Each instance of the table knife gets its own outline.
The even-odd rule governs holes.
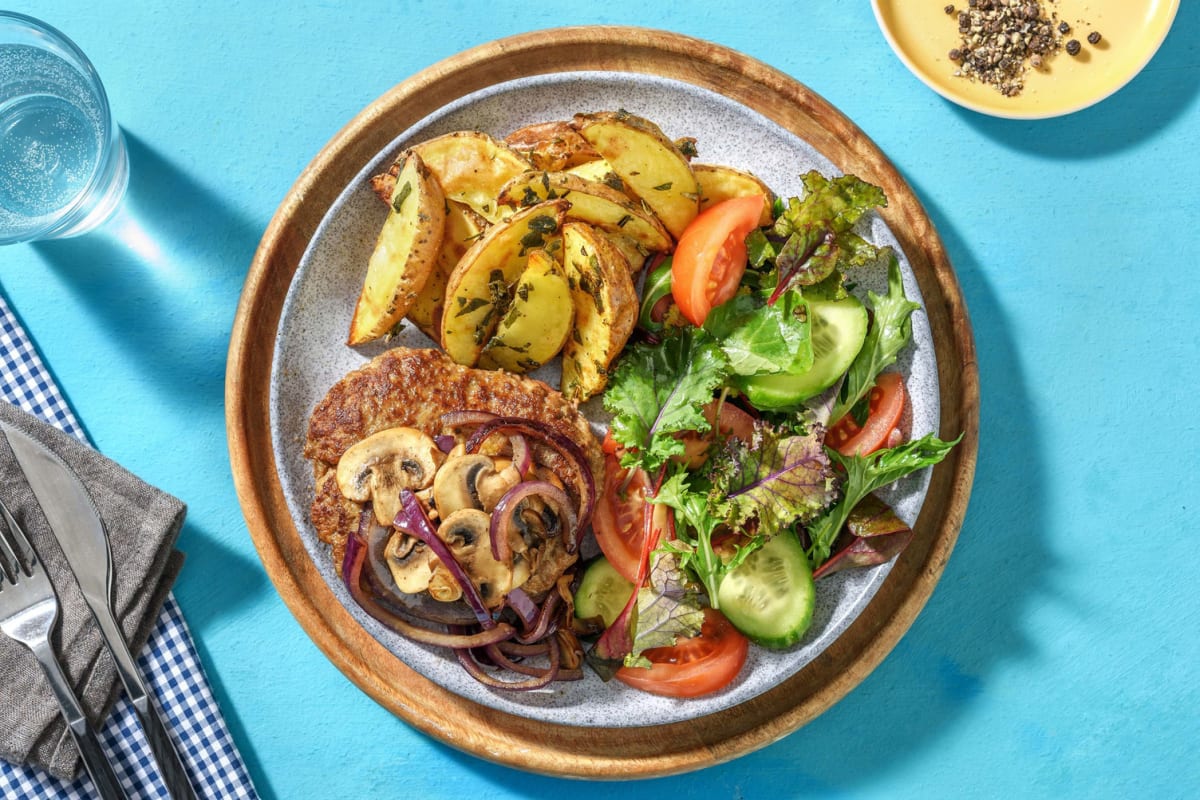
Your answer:
[[[142,678],[112,609],[112,582],[113,568],[108,536],[91,497],[74,472],[53,452],[21,431],[5,423],[0,423],[19,464],[67,558],[68,562],[114,658],[119,677],[141,723],[167,789],[174,800],[195,800],[196,796],[176,748]]]

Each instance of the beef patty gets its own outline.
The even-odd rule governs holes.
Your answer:
[[[582,449],[598,487],[604,486],[604,460],[596,438],[574,404],[542,382],[509,373],[469,368],[456,364],[439,350],[396,348],[383,353],[337,382],[316,406],[311,416],[304,452],[314,468],[315,494],[311,509],[312,520],[320,540],[332,546],[335,566],[340,570],[347,537],[357,529],[363,505],[343,497],[335,480],[337,463],[346,449],[375,432],[397,426],[415,427],[433,437],[443,432],[441,416],[449,411],[474,410],[538,421],[574,441]],[[556,451],[533,444],[534,458],[560,476],[575,501],[573,468]]]

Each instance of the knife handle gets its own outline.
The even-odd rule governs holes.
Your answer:
[[[94,730],[88,721],[50,646],[46,644],[30,646],[43,670],[61,707],[69,730],[78,748],[85,768],[103,800],[126,800],[127,796],[123,790],[102,747]]]
[[[110,610],[106,606],[102,608],[93,607],[93,611],[114,659],[118,674],[130,701],[136,711],[164,783],[172,800],[198,800],[179,754],[137,668],[134,658],[130,652],[124,636]]]

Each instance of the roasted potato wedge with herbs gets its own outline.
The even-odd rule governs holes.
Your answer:
[[[408,319],[435,342],[440,340],[441,317],[448,280],[461,258],[488,226],[487,222],[467,205],[447,199],[444,231],[439,256],[424,286],[418,294],[407,314]]]
[[[700,211],[703,211],[716,204],[731,198],[761,194],[767,198],[759,222],[760,227],[773,224],[772,206],[775,196],[762,180],[750,173],[725,166],[693,163],[691,167],[701,187]]]
[[[649,252],[663,252],[671,249],[673,242],[670,235],[660,222],[623,194],[604,184],[588,180],[566,172],[544,172],[532,171],[521,174],[504,186],[497,199],[501,204],[516,207],[532,205],[549,199],[566,198],[572,203],[567,218],[582,221],[611,233],[621,233],[629,236]]]
[[[563,257],[574,308],[574,328],[562,351],[562,393],[570,399],[582,402],[600,392],[606,386],[609,367],[621,351],[633,330],[638,315],[638,300],[633,282],[623,256],[607,237],[594,227],[581,222],[566,222],[563,227]]]
[[[348,344],[358,345],[380,337],[392,330],[408,312],[435,266],[442,243],[445,218],[445,206],[442,190],[418,154],[409,150],[402,157],[387,216],[368,262],[366,277],[351,320]]]
[[[699,211],[700,188],[686,157],[670,139],[652,122],[626,112],[604,112],[576,115],[573,124],[583,137],[599,152],[630,190],[653,211],[676,240]]]
[[[499,222],[503,215],[496,205],[496,198],[505,183],[530,168],[530,163],[503,144],[485,133],[473,131],[459,131],[443,135],[414,146],[413,150],[419,154],[437,180],[447,198],[465,203],[491,223]]]
[[[566,121],[555,121],[530,125],[512,132],[504,140],[509,147],[526,158],[537,170],[559,171],[598,159],[599,155],[585,139]]]
[[[526,268],[529,251],[540,248],[553,250],[570,203],[566,200],[558,199],[520,210],[504,221],[490,227],[465,253],[448,279],[442,316],[440,341],[447,354],[457,363],[468,366],[475,365],[484,346],[492,336],[510,301],[512,288]]]
[[[629,193],[624,183],[604,158],[597,158],[596,160],[585,162],[569,168],[564,171],[582,178],[603,184],[629,197]]]
[[[483,368],[501,368],[517,373],[532,371],[551,359],[561,350],[571,330],[574,318],[571,295],[563,266],[544,249],[530,250],[527,267],[518,282],[511,302],[493,337],[484,348],[478,363]]]

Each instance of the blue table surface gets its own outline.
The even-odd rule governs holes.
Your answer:
[[[928,207],[961,281],[976,336],[983,397],[978,472],[960,541],[930,602],[897,647],[861,685],[817,720],[769,747],[697,773],[621,786],[627,797],[1192,797],[1200,795],[1200,615],[1197,611],[1194,479],[1200,474],[1197,410],[1200,298],[1194,231],[1200,212],[1200,3],[1184,1],[1171,35],[1141,75],[1107,101],[1068,117],[1036,122],[1005,121],[968,112],[940,98],[911,76],[886,47],[867,2],[739,3],[735,9],[625,2],[538,7],[523,3],[319,2],[267,10],[260,2],[38,2],[23,9],[65,30],[95,61],[129,141],[132,169],[129,210],[142,235],[122,240],[103,232],[73,240],[0,249],[0,282],[100,450],[190,505],[180,545],[189,555],[176,591],[226,716],[265,797],[608,797],[615,787],[529,775],[458,752],[415,731],[360,692],[314,646],[281,601],[257,558],[232,484],[225,433],[223,390],[228,339],[242,284],[260,236],[294,178],[347,120],[401,79],[464,49],[503,36],[564,24],[630,24],[670,29],[735,48],[796,77],[845,112],[890,156]]]

